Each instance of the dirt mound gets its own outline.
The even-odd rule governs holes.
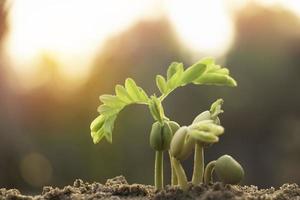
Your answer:
[[[71,199],[78,200],[84,199],[87,200],[105,199],[114,200],[130,199],[135,200],[165,200],[182,199],[187,200],[191,199],[204,200],[211,200],[215,199],[222,200],[263,200],[261,199],[268,200],[300,200],[300,187],[296,184],[285,184],[278,189],[273,188],[265,189],[259,189],[255,186],[248,186],[226,185],[219,182],[207,185],[203,184],[195,186],[190,184],[187,192],[183,192],[179,187],[166,186],[165,190],[160,191],[156,191],[153,186],[148,185],[134,184],[129,185],[123,176],[119,176],[112,179],[108,179],[104,185],[96,182],[92,183],[83,182],[82,180],[77,179],[72,186],[66,186],[63,188],[54,188],[50,186],[47,186],[43,188],[42,194],[34,196],[23,195],[16,189],[10,189],[8,190],[4,188],[0,189],[0,200],[67,200]]]

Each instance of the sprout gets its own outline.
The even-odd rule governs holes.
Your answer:
[[[204,165],[204,147],[219,141],[219,136],[224,133],[224,128],[220,125],[220,121],[218,117],[219,114],[224,113],[220,106],[225,102],[221,99],[217,99],[211,106],[210,111],[205,111],[198,115],[190,126],[191,131],[190,135],[198,142],[195,142],[194,165],[192,180],[192,183],[196,185],[203,181]]]
[[[213,177],[213,172],[215,172],[218,178],[223,182],[229,184],[237,184],[243,179],[244,175],[244,171],[242,167],[235,159],[228,155],[223,155],[215,161],[212,161],[206,166],[205,171],[204,182],[207,184],[212,181]]]
[[[171,166],[171,185],[177,185],[178,183],[177,177],[173,163],[172,158],[170,151],[169,150],[169,155]],[[169,121],[168,123],[172,131],[172,138],[173,136],[180,127],[180,126],[177,122],[173,121]]]
[[[162,125],[160,122],[156,122],[152,125],[152,129],[150,135],[150,146],[156,151],[155,158],[155,184],[157,189],[162,189],[163,187],[163,151],[168,150],[170,146],[170,144],[172,137],[172,131],[168,123],[164,121]]]
[[[195,147],[194,162],[194,166],[192,179],[192,183],[196,185],[202,182],[203,178],[204,168],[204,147],[210,144],[212,144],[218,142],[219,140],[218,136],[224,133],[224,128],[221,126],[214,124],[212,120],[204,120],[192,125],[188,128],[190,129],[189,134],[191,137],[195,139]]]
[[[170,155],[172,156],[171,160],[173,164],[174,169],[176,173],[177,179],[180,186],[183,190],[187,190],[188,186],[188,183],[186,175],[182,166],[180,162],[182,154],[183,149],[185,145],[187,133],[188,133],[188,129],[185,125],[177,130],[172,139],[170,147]]]
[[[213,58],[205,58],[185,69],[182,63],[174,62],[168,68],[166,77],[159,75],[156,76],[156,84],[161,94],[158,98],[155,94],[150,96],[130,78],[127,78],[124,85],[116,85],[115,90],[115,95],[101,95],[99,100],[103,103],[98,107],[99,116],[90,125],[92,139],[95,144],[100,142],[104,137],[108,142],[112,143],[112,135],[115,121],[119,113],[127,106],[133,104],[140,104],[148,106],[150,112],[154,120],[150,136],[150,145],[156,151],[155,156],[155,185],[156,189],[163,189],[163,151],[169,150],[171,140],[175,132],[177,133],[180,129],[177,123],[168,119],[165,115],[162,103],[165,98],[173,91],[178,88],[190,84],[201,85],[236,86],[236,82],[229,74],[229,70],[220,66],[215,64]],[[221,128],[214,124],[218,124],[217,111],[210,112],[202,115],[204,116],[198,116],[192,126],[186,129],[188,134],[176,136],[185,138],[183,143],[178,144],[181,150],[174,154],[173,150],[169,151],[171,166],[172,186],[178,183],[182,185],[184,181],[182,176],[185,176],[183,169],[178,161],[186,158],[191,153],[194,146],[196,146],[195,150],[197,157],[195,161],[201,159],[201,147],[207,143],[212,143],[205,141],[210,138],[215,141],[218,135],[222,132]],[[217,103],[211,110],[220,110]],[[200,180],[199,175],[197,175],[197,183]],[[203,120],[212,120],[204,123]],[[204,115],[210,115],[206,118]],[[199,168],[198,164],[195,168]]]
[[[204,120],[193,124],[188,127],[184,126],[179,129],[175,134],[171,142],[170,151],[171,155],[174,157],[173,160],[179,184],[183,190],[187,189],[187,179],[185,174],[180,163],[180,160],[184,160],[195,145],[195,152],[194,171],[192,181],[193,184],[199,184],[203,178],[204,169],[203,156],[203,148],[204,144],[213,143],[218,141],[218,135],[222,134],[225,130],[221,126],[214,124],[212,120]]]

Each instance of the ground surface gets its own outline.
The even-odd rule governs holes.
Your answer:
[[[201,184],[197,186],[190,185],[189,191],[184,192],[177,187],[171,187],[167,186],[164,191],[157,191],[151,186],[136,184],[129,185],[123,176],[119,176],[108,180],[104,185],[99,183],[86,183],[79,179],[74,182],[73,186],[67,186],[63,188],[55,188],[47,186],[43,188],[42,194],[35,196],[30,196],[22,195],[17,189],[0,189],[0,200],[8,199],[13,200],[41,200],[45,199],[52,200],[67,200],[71,199],[78,200],[84,199],[85,200],[94,200],[98,199],[102,200],[106,199],[113,200],[122,200],[126,199],[135,200],[168,200],[183,199],[212,200],[216,199],[225,200],[274,200],[300,200],[300,187],[296,184],[285,184],[278,189],[272,188],[259,190],[256,186],[241,186],[225,185],[222,183],[216,183],[208,185]]]

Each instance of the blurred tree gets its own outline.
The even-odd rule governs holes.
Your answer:
[[[235,77],[238,79],[239,86],[234,97],[230,99],[236,105],[229,111],[233,113],[231,121],[232,123],[228,128],[235,134],[243,134],[243,138],[240,142],[243,146],[242,154],[247,172],[247,181],[262,186],[279,185],[285,182],[300,182],[299,166],[300,166],[299,154],[300,150],[300,136],[292,144],[288,138],[292,138],[296,130],[299,136],[300,128],[300,81],[299,77],[300,71],[300,25],[298,17],[285,10],[277,8],[266,8],[258,6],[254,4],[250,4],[238,13],[236,20],[236,40],[231,50],[228,54],[227,63],[231,68]],[[285,129],[287,123],[291,123],[293,130]],[[291,144],[296,145],[293,148],[285,149],[286,145],[291,147]]]

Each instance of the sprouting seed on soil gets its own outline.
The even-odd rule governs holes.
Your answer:
[[[112,134],[115,121],[118,115],[123,108],[132,104],[142,104],[148,106],[150,112],[154,120],[150,134],[150,145],[155,151],[155,159],[154,180],[156,189],[163,189],[164,185],[163,170],[163,156],[165,151],[168,151],[171,164],[171,181],[172,185],[178,184],[185,190],[187,186],[187,179],[184,171],[179,161],[189,155],[194,147],[195,149],[195,159],[193,181],[194,184],[202,183],[204,170],[203,155],[203,147],[207,145],[218,141],[218,136],[224,132],[224,128],[219,124],[218,114],[222,112],[220,106],[223,100],[217,100],[206,114],[199,115],[190,127],[180,127],[179,124],[166,117],[162,103],[167,96],[177,88],[189,84],[227,86],[233,87],[237,86],[236,82],[229,74],[229,70],[216,64],[212,58],[205,58],[185,69],[182,63],[174,62],[169,65],[166,76],[156,75],[156,84],[161,94],[158,96],[154,94],[150,96],[130,78],[127,78],[124,85],[116,85],[115,90],[115,95],[101,95],[99,100],[103,103],[98,107],[99,116],[90,124],[91,134],[94,143],[99,143],[104,137],[108,142],[112,143]]]

